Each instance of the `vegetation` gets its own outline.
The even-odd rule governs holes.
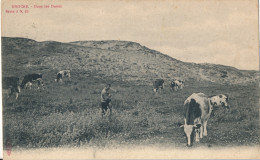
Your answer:
[[[210,81],[202,78],[197,74],[195,78],[189,77],[185,79],[193,68],[188,69],[189,65],[180,61],[173,64],[183,63],[183,73],[185,81],[185,86],[183,90],[173,91],[169,87],[171,76],[167,77],[165,89],[158,93],[154,93],[152,87],[153,77],[146,77],[138,70],[138,66],[124,66],[122,62],[127,61],[127,57],[120,61],[113,61],[115,70],[120,69],[125,70],[125,74],[110,74],[115,71],[107,73],[98,64],[104,63],[114,59],[112,52],[102,52],[102,62],[97,58],[95,63],[88,58],[83,58],[78,51],[79,47],[86,53],[95,51],[87,46],[73,46],[68,44],[64,45],[55,42],[41,43],[29,41],[16,43],[10,40],[4,43],[3,66],[3,76],[10,76],[16,75],[21,78],[28,73],[43,73],[44,87],[39,90],[35,86],[32,90],[26,89],[22,90],[17,101],[12,97],[8,99],[5,93],[3,97],[3,111],[4,143],[11,143],[13,147],[33,148],[38,147],[77,146],[87,145],[101,147],[111,146],[119,144],[152,145],[160,144],[178,147],[184,147],[186,141],[183,130],[177,126],[179,122],[183,123],[182,110],[184,100],[193,93],[202,92],[208,95],[213,95],[222,93],[230,95],[231,113],[226,113],[223,108],[216,108],[215,116],[210,118],[208,125],[208,136],[203,138],[201,142],[193,146],[223,146],[246,145],[259,145],[259,91],[257,78],[253,76],[255,72],[240,72],[240,82],[244,79],[246,83],[227,83],[228,79],[222,83],[217,83],[218,80]],[[112,97],[113,113],[111,117],[106,116],[102,119],[100,105],[100,93],[106,83],[110,83],[115,91],[111,91]],[[56,72],[59,68],[55,68],[56,63],[62,69],[73,68],[71,73],[72,81],[64,80],[63,84],[54,82]],[[56,60],[52,59],[53,56],[72,61],[76,59],[82,63],[66,63],[61,60],[59,65]],[[235,71],[226,67],[222,73],[229,76],[225,78],[236,77]],[[180,72],[176,67],[170,70],[171,66],[166,72]],[[130,53],[133,44],[126,46]],[[57,54],[67,53],[67,49],[72,52],[62,56]],[[210,65],[204,65],[205,71],[209,68]],[[140,52],[144,48],[136,47]],[[28,45],[33,46],[30,52]],[[37,49],[41,52],[33,54]],[[42,57],[35,56],[41,53]],[[41,47],[37,45],[43,45],[48,47]],[[156,71],[154,76],[159,76]],[[149,61],[151,67],[153,63]]]
[[[232,108],[231,113],[226,113],[223,108],[217,108],[214,117],[211,117],[208,124],[208,137],[202,138],[202,143],[197,145],[213,145],[217,146],[230,145],[248,145],[259,144],[259,107],[258,103],[259,97],[256,85],[246,86],[210,86],[200,83],[195,84],[187,81],[185,89],[175,92],[171,91],[169,86],[160,93],[153,93],[151,86],[140,86],[136,84],[112,83],[117,92],[112,92],[113,98],[113,113],[111,118],[107,117],[102,118],[99,103],[99,92],[102,88],[102,84],[88,83],[97,81],[92,79],[76,83],[69,83],[46,85],[44,89],[23,90],[18,100],[5,99],[4,110],[4,135],[5,139],[11,139],[13,146],[28,147],[44,147],[68,145],[91,145],[103,147],[110,144],[112,142],[129,144],[155,144],[159,143],[177,146],[185,146],[185,139],[182,128],[178,128],[177,122],[183,122],[182,111],[182,105],[185,99],[191,94],[198,91],[211,95],[221,93],[226,93],[231,97],[230,101]]]

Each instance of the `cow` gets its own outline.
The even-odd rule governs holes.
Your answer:
[[[219,95],[210,96],[210,102],[213,107],[214,108],[212,112],[212,116],[214,116],[214,110],[219,107],[222,107],[226,110],[224,111],[230,112],[231,109],[229,103],[229,99],[228,95],[222,94],[217,94]]]
[[[172,79],[171,85],[170,85],[172,89],[173,90],[177,91],[179,89],[183,89],[184,85],[184,81],[180,80],[178,80],[174,79],[173,81]]]
[[[63,70],[58,72],[56,77],[55,82],[62,82],[62,80],[64,77],[68,77],[70,81],[71,79],[70,70]]]
[[[42,79],[42,74],[38,73],[33,73],[35,74],[31,74],[25,75],[21,84],[21,87],[22,89],[30,87],[29,88],[31,89],[32,88],[32,84],[35,82],[37,82],[38,86],[38,89],[41,88],[39,87],[44,85],[44,83]]]
[[[164,87],[164,80],[162,79],[156,79],[153,83],[153,88],[154,92],[156,92],[160,89],[163,89]]]
[[[16,101],[20,92],[19,79],[18,77],[3,77],[2,81],[2,85],[3,89],[9,89],[7,90],[11,89],[11,91],[9,95],[8,94],[8,99],[14,92],[16,96],[16,98],[15,96]]]
[[[184,101],[184,124],[179,127],[184,127],[184,131],[187,139],[187,145],[188,147],[192,146],[193,141],[194,137],[194,132],[195,134],[195,141],[198,142],[201,140],[199,139],[204,137],[202,136],[207,136],[207,123],[213,110],[213,107],[220,105],[226,107],[226,108],[230,108],[229,104],[228,103],[228,98],[226,95],[222,94],[215,96],[209,97],[207,96],[203,93],[194,93]]]

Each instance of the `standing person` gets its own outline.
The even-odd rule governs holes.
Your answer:
[[[108,107],[110,111],[110,116],[112,113],[112,107],[110,103],[111,101],[111,96],[109,92],[108,91],[110,90],[111,84],[107,84],[105,88],[101,91],[101,101],[102,117],[104,116],[107,111]]]

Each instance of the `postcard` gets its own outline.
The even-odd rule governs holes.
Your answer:
[[[1,0],[1,51],[2,105],[3,159],[8,160],[16,160],[105,159],[254,159],[260,158],[259,111],[259,57],[258,0],[214,0],[210,1],[196,0],[106,0]]]

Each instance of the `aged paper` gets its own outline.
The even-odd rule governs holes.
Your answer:
[[[141,1],[115,0],[102,1],[86,0],[56,0],[28,1],[2,0],[1,4],[2,92],[3,142],[3,159],[145,159],[195,159],[253,159],[260,158],[259,145],[259,71],[258,0],[214,0],[210,1],[194,0],[145,0]]]

